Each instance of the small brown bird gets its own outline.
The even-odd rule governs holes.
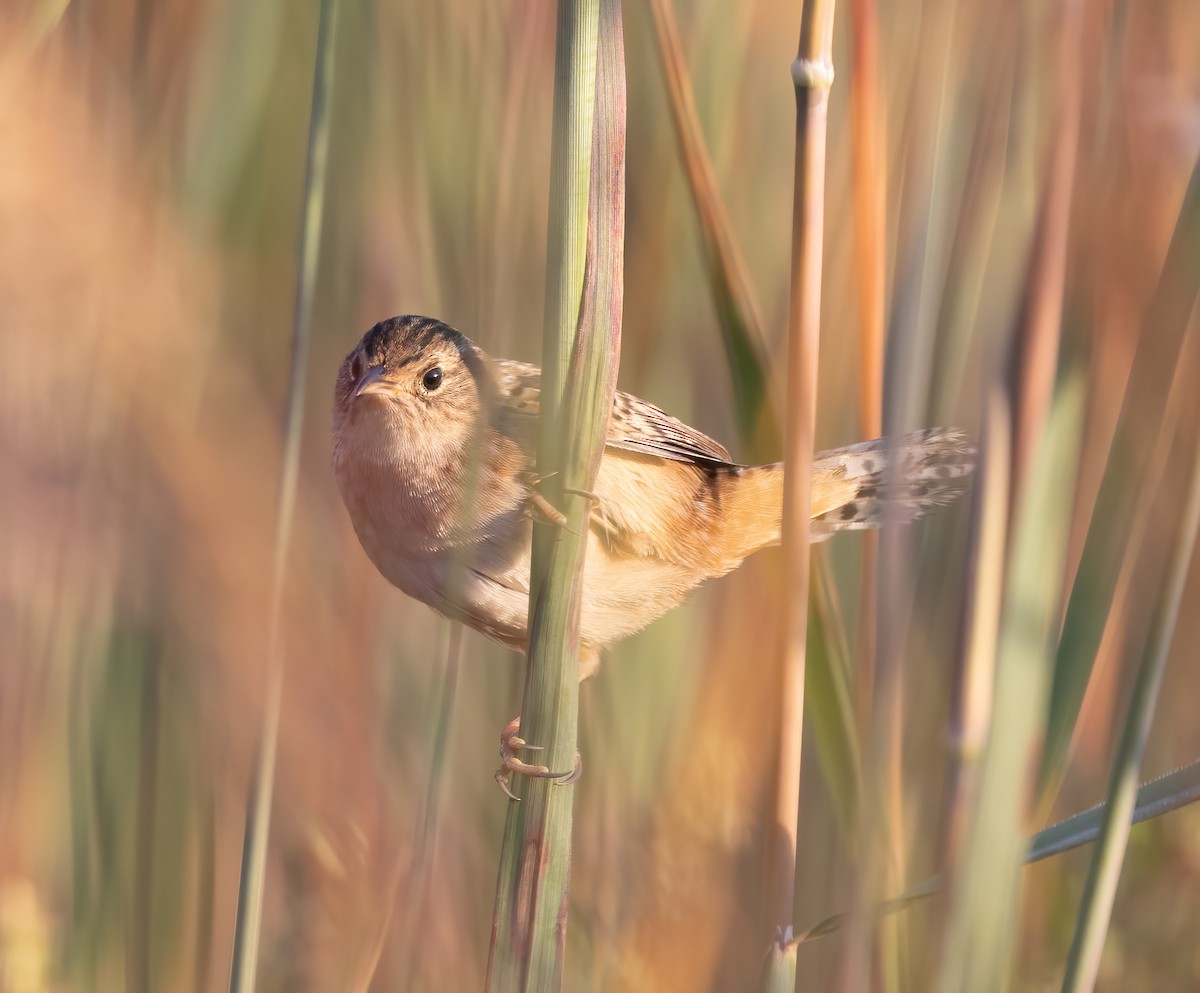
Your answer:
[[[532,515],[542,505],[534,473],[541,370],[522,362],[491,359],[467,338],[439,320],[403,315],[375,324],[345,359],[337,376],[333,410],[333,470],[358,537],[377,569],[401,591],[519,651],[526,651]],[[594,494],[583,578],[580,679],[595,672],[601,648],[637,631],[679,603],[696,585],[735,569],[749,554],[781,541],[783,465],[739,466],[722,445],[639,398],[617,392]],[[973,467],[973,450],[957,429],[933,429],[910,434],[896,443],[873,441],[821,453],[812,466],[812,537],[818,541],[835,531],[876,527],[886,520],[911,520],[957,497]],[[505,731],[504,765],[518,771],[545,770],[519,762],[515,722]]]

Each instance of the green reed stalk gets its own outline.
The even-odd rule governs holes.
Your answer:
[[[231,992],[250,991],[254,986],[260,938],[267,853],[285,664],[282,636],[283,593],[296,497],[313,300],[318,270],[331,121],[330,96],[333,80],[339,0],[322,0],[317,38],[296,291],[289,381],[284,421],[285,445],[278,498],[266,659],[266,690],[263,721],[254,777],[249,790],[230,982]]]
[[[1012,962],[1020,893],[1020,870],[1027,851],[1026,829],[1031,765],[1036,759],[1048,685],[1048,662],[1053,656],[1061,605],[1061,592],[1083,404],[1082,385],[1077,378],[1068,380],[1057,395],[1022,498],[1015,514],[997,652],[992,717],[979,768],[979,783],[965,828],[963,854],[951,894],[937,990],[1006,990]]]
[[[625,87],[620,0],[564,0],[559,4],[552,145],[552,175],[538,467],[545,497],[568,517],[565,527],[544,523],[535,527],[530,596],[530,645],[522,715],[522,737],[542,747],[537,759],[555,769],[571,770],[576,757],[580,605],[589,511],[587,496],[600,463],[616,381],[621,325],[624,223]],[[521,800],[509,805],[500,859],[487,982],[488,991],[559,990],[563,975],[570,868],[573,789],[544,779],[517,778],[514,787]]]

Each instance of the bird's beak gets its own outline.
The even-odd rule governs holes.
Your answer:
[[[375,365],[366,370],[354,386],[354,396],[358,397],[367,394],[372,394],[384,396],[395,396],[398,391],[396,384],[384,377],[384,369],[382,365]]]

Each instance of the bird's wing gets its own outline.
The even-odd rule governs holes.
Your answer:
[[[712,468],[735,467],[730,453],[716,441],[640,398],[618,391],[615,396],[606,443],[608,447]],[[502,361],[497,364],[502,428],[506,420],[514,432],[531,438],[529,425],[538,417],[541,371],[535,366],[513,361]]]

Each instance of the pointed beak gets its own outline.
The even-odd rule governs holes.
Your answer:
[[[382,365],[375,365],[366,370],[354,386],[354,396],[358,397],[367,394],[386,396],[394,396],[398,392],[395,384],[389,380],[384,378],[384,369]]]

